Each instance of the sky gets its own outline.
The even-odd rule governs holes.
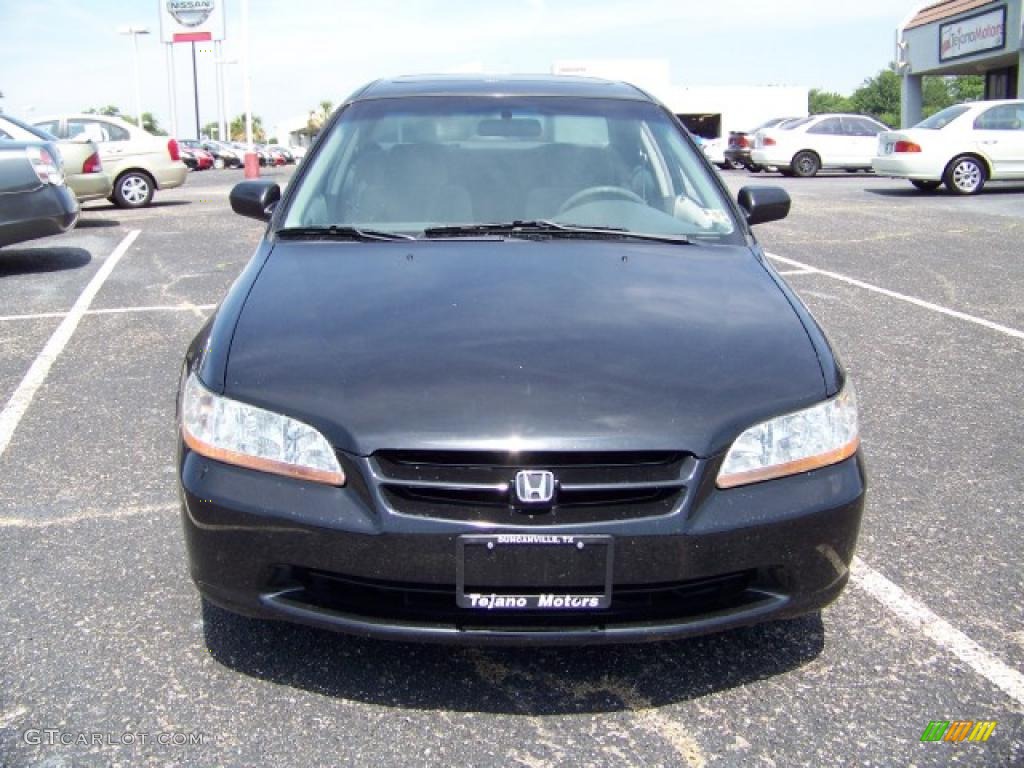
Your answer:
[[[398,74],[480,71],[491,73],[549,72],[555,60],[657,58],[669,61],[673,84],[691,86],[780,84],[822,88],[848,94],[892,59],[895,27],[922,2],[911,0],[778,0],[768,3],[737,0],[385,0],[250,0],[253,110],[268,127],[305,115],[325,99],[337,104],[365,82]],[[166,50],[159,37],[158,0],[0,0],[0,109],[27,119],[113,104],[128,113],[134,112],[134,72],[131,39],[116,32],[119,25],[147,26],[153,34],[138,38],[142,110],[154,113],[162,126],[169,129],[170,117]],[[196,134],[190,45],[178,43],[173,50],[179,137],[188,138]],[[209,44],[197,44],[200,123],[216,121],[215,56]],[[241,0],[223,0],[227,16],[224,58],[242,58]],[[230,113],[243,111],[242,63],[226,66]]]

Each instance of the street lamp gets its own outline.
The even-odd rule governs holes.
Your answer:
[[[142,128],[141,88],[137,41],[139,35],[146,35],[150,34],[149,28],[145,27],[130,25],[123,25],[118,28],[118,33],[122,35],[131,35],[133,46],[134,68],[135,80],[134,84],[135,98],[135,112],[138,126]]]
[[[222,121],[218,127],[219,139],[223,141],[230,141],[230,127],[232,118],[230,111],[230,83],[227,66],[239,64],[238,58],[221,58],[215,60],[215,64],[219,66],[220,100],[218,107],[222,116]]]

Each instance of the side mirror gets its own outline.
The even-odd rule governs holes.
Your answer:
[[[748,186],[740,189],[738,196],[738,203],[746,214],[747,222],[751,225],[783,219],[788,215],[791,205],[791,199],[787,192],[780,187],[770,186]]]
[[[264,221],[268,221],[281,197],[281,191],[278,184],[267,180],[253,180],[241,182],[234,186],[230,194],[230,203],[233,211],[238,214]]]

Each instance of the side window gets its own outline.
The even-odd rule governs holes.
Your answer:
[[[807,130],[807,133],[812,134],[837,135],[841,134],[842,130],[841,125],[840,118],[829,118],[821,121]]]
[[[104,121],[88,119],[68,119],[68,137],[73,138],[79,135],[83,134],[88,138],[96,142],[127,141],[130,137],[128,132],[119,126]]]
[[[1021,108],[1016,105],[1009,104],[994,107],[979,115],[974,124],[974,129],[985,130],[1021,130]]]
[[[886,129],[881,125],[865,118],[843,118],[844,133],[851,136],[866,137],[877,136],[878,133]]]
[[[115,124],[103,121],[97,121],[101,129],[107,135],[106,141],[128,141],[130,138],[130,133],[125,129]]]
[[[33,125],[55,136],[58,136],[59,126],[59,121],[55,120],[37,123]]]
[[[1,128],[0,129],[0,140],[13,140],[13,137],[11,135]]]

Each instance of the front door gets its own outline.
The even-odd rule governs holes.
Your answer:
[[[992,178],[1024,178],[1024,102],[994,106],[975,118],[974,133],[979,151],[989,158],[992,166]]]

